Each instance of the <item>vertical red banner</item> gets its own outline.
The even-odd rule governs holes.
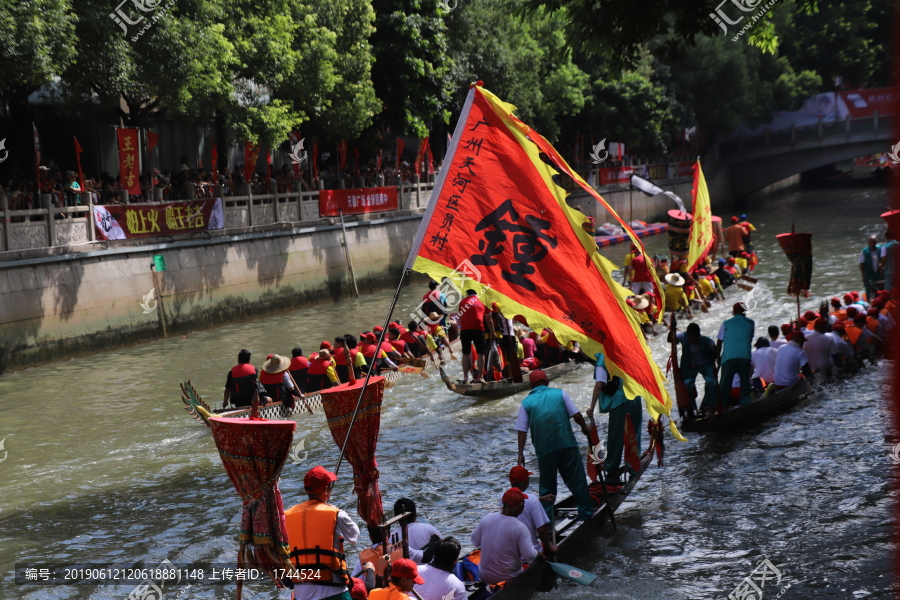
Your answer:
[[[75,153],[76,153],[76,158],[78,174],[79,185],[83,193],[84,191],[84,179],[83,172],[80,159],[80,154],[84,151],[78,142],[77,137],[73,136]]]
[[[359,153],[358,148],[355,148],[353,152],[354,159],[354,163],[355,175],[358,179],[360,176]]]
[[[249,140],[245,140],[244,159],[244,170],[245,182],[249,183],[252,181],[252,177],[260,151],[260,146],[251,144]]]
[[[138,130],[129,128],[117,128],[116,131],[118,144],[119,164],[120,169],[119,174],[122,188],[126,190],[129,194],[140,195],[141,191],[140,187],[138,143]]]
[[[217,172],[218,164],[218,155],[216,143],[215,138],[210,137],[211,166],[212,182],[215,186],[218,182]]]
[[[319,176],[317,165],[318,155],[318,143],[316,142],[313,146],[312,160],[313,178],[317,180]]]
[[[346,168],[348,153],[348,145],[346,140],[341,140],[338,146],[338,150],[339,162],[338,169],[342,174]]]
[[[399,138],[397,140],[396,164],[396,168],[399,173],[401,163],[401,157],[403,150],[405,146],[405,141]]]
[[[419,146],[416,157],[414,165],[415,173],[417,175],[421,175],[421,169],[422,163],[425,157],[425,151],[429,140],[429,136],[425,136],[425,137],[419,140]]]

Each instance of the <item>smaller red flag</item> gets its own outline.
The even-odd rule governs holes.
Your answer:
[[[338,147],[339,163],[338,169],[340,172],[344,172],[347,163],[348,145],[345,140],[341,140]]]
[[[641,469],[641,464],[639,451],[634,426],[630,414],[626,414],[624,442],[624,458],[626,463],[635,473],[639,473]],[[638,400],[630,400],[633,402]]]
[[[434,175],[434,162],[432,152],[431,150],[430,139],[426,146],[426,150],[427,154],[426,156],[427,166],[427,171],[429,175]]]
[[[213,177],[212,182],[215,186],[218,182],[217,172],[218,164],[218,156],[216,143],[215,138],[210,138],[211,166],[211,170]]]
[[[79,181],[79,185],[83,193],[84,191],[84,178],[81,164],[80,159],[80,154],[84,151],[78,142],[77,137],[73,136],[75,150]]]
[[[397,141],[397,145],[396,168],[398,172],[400,171],[401,161],[401,157],[403,150],[405,146],[405,141],[398,137]]]
[[[271,149],[267,150],[266,158],[267,164],[266,179],[267,185],[271,180],[272,153]]]

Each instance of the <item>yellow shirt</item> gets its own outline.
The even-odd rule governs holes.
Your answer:
[[[516,352],[518,360],[520,361],[524,360],[524,349],[522,343],[517,339],[516,341],[517,345]]]
[[[683,288],[675,285],[667,285],[665,291],[665,310],[669,311],[673,311],[688,308],[689,302]]]
[[[739,267],[742,273],[746,271],[748,266],[747,261],[747,259],[738,257],[735,260],[736,265]]]
[[[714,290],[713,284],[706,278],[701,276],[698,280],[698,284],[701,291],[704,297],[713,294]]]

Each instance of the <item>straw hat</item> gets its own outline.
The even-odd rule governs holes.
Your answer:
[[[633,307],[637,310],[643,310],[649,307],[650,303],[646,297],[642,296],[637,296],[633,298],[634,303]]]
[[[437,312],[431,312],[429,315],[429,319],[433,320],[433,321],[441,319]]]
[[[286,371],[290,365],[290,359],[273,353],[266,361],[263,366],[263,371],[270,374],[277,374]]]
[[[685,280],[680,274],[676,273],[670,273],[665,276],[666,283],[672,285],[680,287],[685,284]]]

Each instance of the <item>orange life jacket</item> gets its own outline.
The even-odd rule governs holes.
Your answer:
[[[838,321],[843,321],[847,320],[847,314],[845,310],[837,310],[831,314],[835,315]]]
[[[862,334],[862,329],[854,325],[847,325],[845,328],[846,335],[848,340],[851,345],[855,347],[857,342]]]
[[[300,582],[295,580],[294,584],[332,585],[338,587],[346,587],[350,580],[343,548],[342,539],[335,548],[335,538],[339,508],[314,500],[309,500],[285,510],[285,520],[290,550],[290,561],[295,568],[305,570]],[[343,583],[333,581],[333,574],[343,579]],[[308,574],[310,570],[318,571],[313,575]]]
[[[871,332],[877,334],[880,323],[876,317],[868,316],[866,325]]]

